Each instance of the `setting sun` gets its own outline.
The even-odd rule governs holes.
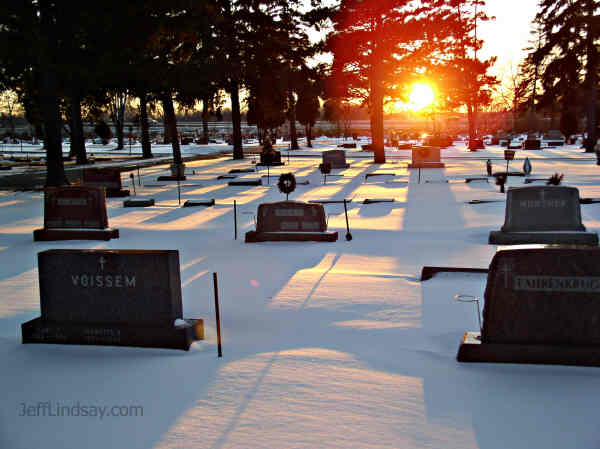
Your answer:
[[[412,86],[411,91],[409,95],[409,102],[406,107],[411,110],[416,111],[420,110],[430,105],[434,102],[435,98],[435,94],[432,88],[429,84],[423,83],[417,83]]]

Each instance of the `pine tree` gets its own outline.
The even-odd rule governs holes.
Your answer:
[[[544,44],[533,54],[536,59],[547,61],[547,67],[543,75],[546,80],[545,87],[553,86],[549,80],[556,79],[561,72],[570,76],[562,77],[564,82],[571,82],[583,86],[586,100],[586,124],[587,138],[585,142],[586,152],[593,152],[598,138],[597,127],[597,116],[598,68],[599,58],[598,45],[600,38],[600,4],[594,0],[541,0],[536,20],[541,24],[544,35]],[[569,88],[560,88],[566,96],[565,102],[568,106],[573,100],[569,98]],[[598,162],[600,166],[600,154],[597,154]],[[580,67],[581,71],[573,70]]]

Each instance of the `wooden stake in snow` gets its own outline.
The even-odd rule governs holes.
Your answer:
[[[221,341],[220,320],[219,304],[218,297],[218,288],[217,273],[213,272],[214,293],[215,299],[216,323],[217,330],[218,352],[218,357],[222,357],[222,345]]]
[[[237,240],[237,208],[236,201],[235,199],[233,204],[234,226],[234,240]]]

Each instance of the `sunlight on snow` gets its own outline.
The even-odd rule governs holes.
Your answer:
[[[24,200],[14,200],[12,201],[0,202],[0,207],[9,206],[22,203],[26,203],[25,202]]]
[[[314,308],[352,312],[355,316],[360,313],[360,318],[333,323],[334,326],[349,327],[360,329],[422,327],[422,317],[420,284],[412,280],[411,276],[394,272],[396,259],[387,257],[370,257],[355,255],[337,255],[329,252],[317,266],[298,271],[294,275],[272,300],[269,306],[273,308],[293,309]],[[359,312],[357,306],[369,309]]]
[[[443,442],[450,436],[470,447],[475,446],[472,430],[451,428],[429,422],[426,411],[423,379],[404,375],[374,370],[348,353],[320,348],[301,348],[282,352],[258,354],[245,359],[228,363],[220,369],[212,385],[191,408],[185,411],[164,435],[154,449],[171,449],[183,447],[246,447],[263,448],[332,447],[391,448],[444,447]]]
[[[0,297],[0,317],[8,317],[17,315],[24,312],[39,310],[40,306],[38,279],[38,272],[37,268],[33,268],[18,275],[0,281],[0,289],[3,293]]]

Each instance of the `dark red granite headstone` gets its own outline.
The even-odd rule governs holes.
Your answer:
[[[322,204],[313,204],[289,201],[269,203],[260,204],[258,209],[257,224],[257,232],[292,232],[296,231],[323,232],[327,229],[324,210]]]
[[[53,228],[79,228],[106,229],[108,226],[108,220],[106,208],[105,193],[103,187],[81,186],[49,188],[45,189],[44,209],[44,227],[48,229]]]
[[[129,190],[123,190],[120,171],[116,169],[106,168],[100,169],[85,169],[83,172],[83,184],[87,186],[93,186],[104,187],[106,190],[107,197],[121,197],[129,195]]]
[[[119,237],[119,230],[108,228],[108,219],[106,207],[105,192],[104,187],[78,186],[63,187],[47,188],[44,195],[44,229],[33,230],[34,241],[72,240],[108,240]]]

